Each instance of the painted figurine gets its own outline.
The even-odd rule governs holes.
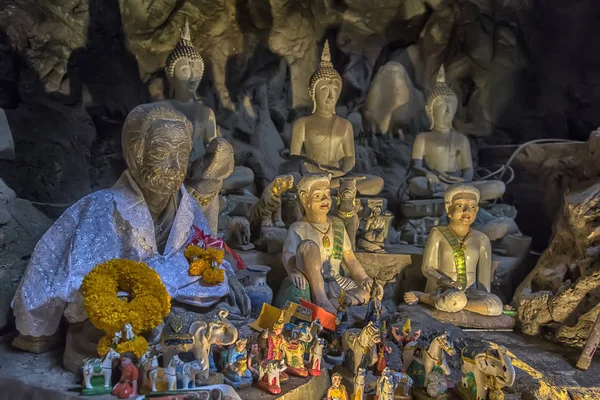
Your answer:
[[[445,394],[447,389],[445,376],[449,376],[451,372],[445,358],[445,353],[451,356],[455,355],[455,350],[447,332],[432,340],[428,348],[422,347],[415,342],[411,342],[406,345],[402,354],[403,364],[409,376],[413,379],[415,388],[424,390],[430,397],[435,397]]]
[[[326,400],[348,400],[347,392],[345,387],[342,383],[342,375],[336,372],[332,375],[331,382],[332,384],[328,390],[326,396]]]
[[[398,327],[392,327],[392,335],[397,342],[402,345],[403,349],[409,342],[416,342],[419,338],[421,334],[420,330],[413,332],[412,330],[411,321],[409,317],[406,321],[402,328],[401,334],[398,334]]]
[[[381,253],[385,252],[385,242],[387,238],[393,217],[391,213],[383,211],[381,206],[375,206],[366,220],[364,236],[362,240],[359,240],[359,246],[365,250],[370,252]]]
[[[396,381],[390,370],[386,366],[383,370],[380,377],[378,378],[376,386],[376,393],[375,400],[394,400],[394,396],[396,387]]]
[[[238,338],[235,344],[228,349],[227,354],[227,359],[225,369],[223,370],[225,383],[237,389],[242,389],[251,386],[253,381],[251,372],[248,368],[248,354],[246,347],[248,342],[248,338]]]
[[[263,334],[263,338],[266,334],[266,360],[280,361],[284,360],[284,351],[285,339],[282,333],[284,325],[284,315],[282,311],[277,322],[275,322],[271,331],[264,330]],[[288,380],[288,376],[282,369],[279,374],[279,379],[283,384]]]
[[[380,376],[387,367],[389,355],[392,351],[391,347],[387,346],[385,342],[387,338],[387,327],[385,321],[384,321],[380,330],[380,334],[381,340],[377,345],[377,361],[375,365],[374,374],[376,376]]]
[[[326,341],[322,338],[316,337],[310,349],[310,354],[308,371],[311,376],[321,376],[321,367],[322,363],[323,349],[326,343]]]
[[[370,292],[370,299],[367,307],[366,322],[379,323],[383,310],[382,301],[384,292],[383,287],[379,284],[375,282],[372,286]]]
[[[341,289],[338,298],[338,305],[335,322],[336,326],[336,333],[341,334],[344,328],[348,318],[347,311],[348,313],[348,306],[350,305],[346,297],[344,289]]]
[[[291,375],[301,377],[308,377],[308,372],[304,363],[304,345],[299,341],[300,334],[300,330],[294,329],[291,334],[291,337],[289,341],[284,341],[283,347],[287,367],[286,371]]]
[[[126,323],[124,327],[125,335],[125,339],[128,341],[134,340],[135,337],[132,326],[130,323]]]
[[[363,368],[358,368],[358,370],[354,376],[353,381],[353,389],[352,400],[363,400],[364,394],[364,389],[366,377],[366,370]]]
[[[259,347],[258,343],[253,341],[250,346],[250,351],[248,355],[247,366],[251,372],[253,377],[257,378],[259,374],[259,360],[260,354]]]
[[[272,394],[277,394],[281,393],[281,380],[280,382],[281,375],[286,368],[285,361],[283,360],[262,360],[264,361],[260,364],[258,386],[262,390]]]
[[[112,361],[120,357],[119,353],[118,353],[111,348],[103,359],[95,358],[91,358],[86,360],[82,369],[85,387],[81,393],[85,395],[92,394],[106,394],[110,392],[110,386],[112,374]],[[102,376],[104,379],[104,383],[103,387],[96,386],[92,385],[92,378],[96,376]]]
[[[113,388],[111,394],[121,399],[131,398],[137,396],[138,386],[137,387],[138,371],[133,362],[134,355],[130,352],[126,352],[121,355],[120,361],[121,377],[118,383]]]
[[[464,400],[489,400],[504,399],[503,387],[509,387],[513,385],[515,380],[515,370],[506,348],[500,345],[496,350],[486,343],[480,342],[465,346],[461,353],[461,361],[462,383],[458,388],[459,394]]]
[[[112,346],[116,347],[120,342],[122,337],[122,333],[121,331],[117,331],[114,336],[112,340]]]
[[[412,398],[410,395],[410,390],[413,384],[413,381],[408,374],[398,371],[391,371],[393,376],[396,387],[395,396],[395,400],[407,400]]]
[[[347,355],[350,350],[353,357],[345,357],[345,363],[352,373],[356,373],[360,365],[364,363],[369,368],[377,362],[377,353],[375,350],[375,345],[380,343],[381,338],[379,332],[379,330],[373,323],[369,322],[366,327],[359,331],[354,329],[345,331],[342,337],[343,354]],[[363,362],[363,358],[368,359]]]

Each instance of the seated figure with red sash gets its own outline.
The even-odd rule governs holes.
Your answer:
[[[121,362],[120,366],[121,372],[121,377],[118,383],[114,387],[111,394],[121,399],[125,399],[135,397],[137,396],[137,389],[138,371],[133,362],[133,353],[129,352],[121,354]]]
[[[470,227],[475,220],[479,207],[480,194],[477,188],[466,184],[457,184],[448,188],[444,195],[446,209],[449,220],[449,225],[434,227],[430,233],[424,252],[422,270],[427,280],[425,292],[412,291],[404,294],[404,301],[409,304],[420,302],[433,306],[438,310],[451,313],[466,310],[482,315],[495,316],[502,314],[503,306],[500,298],[490,292],[492,273],[491,263],[492,257],[490,240],[485,234]]]

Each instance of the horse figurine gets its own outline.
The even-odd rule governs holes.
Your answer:
[[[184,363],[175,354],[172,358],[166,368],[159,367],[152,370],[148,373],[149,378],[151,382],[153,392],[157,391],[156,384],[158,382],[167,382],[168,386],[168,390],[176,390],[177,383],[176,376],[176,369],[177,365]]]
[[[85,360],[82,368],[85,386],[86,389],[95,389],[91,384],[91,378],[95,376],[104,376],[104,388],[110,388],[111,384],[112,368],[112,360],[119,358],[121,355],[111,348],[103,359],[95,358],[89,358]]]
[[[192,388],[195,388],[195,384],[196,376],[207,369],[203,359],[199,361],[193,361],[184,363],[176,366],[176,373],[177,379],[181,381],[183,389],[188,389],[190,382]]]
[[[311,376],[321,376],[321,368],[323,351],[326,341],[322,338],[316,338],[313,342],[309,352],[310,356],[308,366],[308,371]]]
[[[406,345],[402,353],[403,363],[409,376],[413,379],[415,388],[426,390],[428,395],[432,397],[436,397],[444,393],[447,388],[444,376],[450,375],[451,372],[445,358],[446,353],[452,357],[456,352],[447,332],[446,332],[432,340],[428,348],[419,345],[416,341],[410,342]]]
[[[259,376],[257,386],[262,390],[272,394],[277,394],[281,393],[280,373],[286,369],[287,367],[284,360],[264,360],[259,366]]]
[[[377,362],[377,357],[376,344],[380,343],[381,337],[378,329],[371,321],[360,331],[353,329],[345,331],[342,336],[342,341],[343,351],[345,355],[345,361],[353,374],[356,374],[361,363],[364,357],[368,359],[366,367],[369,368]],[[350,349],[353,354],[352,360],[348,355]],[[354,361],[350,364],[350,360]]]

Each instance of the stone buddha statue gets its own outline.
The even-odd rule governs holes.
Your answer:
[[[328,42],[326,42],[323,50],[319,67],[311,77],[308,90],[313,103],[312,115],[300,118],[293,125],[290,150],[290,157],[304,160],[303,167],[303,173],[327,173],[332,174],[331,187],[337,189],[340,184],[340,178],[349,175],[356,161],[353,129],[351,123],[335,114],[335,109],[342,87],[342,79],[338,72],[333,68]],[[385,182],[380,176],[362,175],[363,179],[356,182],[358,193],[364,195],[378,195],[381,191]]]
[[[477,188],[464,184],[457,184],[449,187],[446,191],[444,197],[446,210],[450,221],[448,225],[434,227],[430,232],[424,252],[422,264],[422,271],[427,280],[425,292],[411,291],[404,295],[405,303],[412,304],[419,302],[430,305],[441,311],[452,313],[464,310],[487,316],[497,316],[502,314],[503,306],[500,298],[490,292],[492,277],[492,256],[490,240],[484,233],[472,229],[471,225],[475,220],[479,207],[480,194]]]
[[[89,194],[67,209],[37,243],[12,304],[16,320],[16,326],[21,335],[12,343],[17,347],[27,350],[41,349],[35,345],[55,333],[64,314],[69,323],[82,322],[87,318],[79,289],[86,274],[98,264],[111,259],[121,258],[144,262],[158,273],[172,298],[186,304],[202,307],[212,306],[230,291],[227,273],[223,283],[208,288],[193,282],[198,279],[188,274],[189,264],[184,255],[184,250],[190,242],[196,229],[209,232],[208,222],[197,203],[182,184],[187,173],[189,155],[192,149],[192,125],[185,115],[170,107],[154,103],[137,106],[126,118],[122,132],[122,146],[127,169],[113,187]],[[233,275],[233,271],[227,262],[223,262],[223,267]]]
[[[300,290],[310,287],[312,302],[335,315],[337,307],[337,299],[343,289],[347,300],[354,304],[360,304],[369,300],[369,291],[373,281],[366,273],[354,253],[350,239],[341,220],[327,215],[331,207],[330,176],[326,174],[307,174],[298,182],[297,187],[303,211],[303,219],[291,225],[283,245],[282,257],[284,266],[294,286]],[[339,274],[342,261],[350,272],[350,277]]]
[[[415,138],[412,149],[412,156],[411,175],[408,181],[408,192],[412,199],[424,198],[443,197],[444,191],[449,185],[459,183],[469,183],[476,187],[481,194],[481,200],[486,201],[499,198],[505,193],[505,184],[501,181],[473,181],[474,173],[470,144],[466,136],[454,130],[452,124],[457,108],[458,100],[455,94],[446,83],[444,67],[440,66],[436,86],[427,98],[426,107],[426,112],[431,122],[430,131],[419,133]]]
[[[199,168],[207,147],[214,138],[221,136],[217,126],[214,111],[197,100],[196,93],[204,72],[204,62],[202,57],[196,50],[192,42],[189,24],[186,18],[181,34],[181,38],[166,60],[165,72],[167,76],[170,100],[162,100],[158,103],[167,104],[181,112],[193,123],[193,147],[190,156],[190,161],[189,175],[199,174],[195,170]],[[242,166],[234,167],[233,173],[224,180],[222,189],[227,190],[241,189],[253,183],[254,177],[252,170]]]

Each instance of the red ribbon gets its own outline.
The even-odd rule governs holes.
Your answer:
[[[229,247],[223,240],[215,238],[209,235],[204,233],[205,232],[194,225],[192,225],[194,230],[194,234],[191,240],[191,245],[198,245],[198,243],[203,242],[205,246],[216,247],[224,249],[236,262],[238,269],[245,269],[246,265],[242,259],[239,254]]]

